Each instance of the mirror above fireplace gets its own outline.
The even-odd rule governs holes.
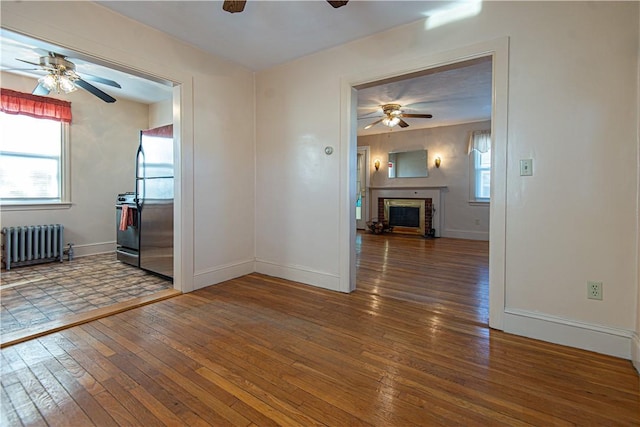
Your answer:
[[[413,151],[397,151],[388,153],[388,178],[403,178],[426,177],[428,176],[428,163],[427,150],[417,150]]]

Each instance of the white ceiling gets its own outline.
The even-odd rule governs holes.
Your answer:
[[[260,70],[397,26],[426,18],[460,5],[461,1],[374,1],[352,0],[345,6],[335,9],[323,0],[280,1],[248,0],[244,12],[231,14],[222,10],[222,1],[99,1],[100,5],[169,34],[185,42],[254,70]],[[433,119],[404,119],[410,126],[403,130],[410,130],[491,119],[491,61],[481,61],[460,66],[427,71],[420,76],[402,77],[358,90],[358,118],[358,131],[359,135],[404,131],[398,127],[390,129],[380,124],[365,131],[364,126],[375,120],[379,106],[385,103],[399,103],[406,113],[433,113]],[[15,58],[36,62],[50,50],[65,55],[75,63],[79,74],[91,74],[117,81],[123,89],[94,84],[116,98],[124,98],[146,103],[169,99],[171,95],[171,87],[111,66],[63,48],[0,30],[1,68],[30,68]],[[42,72],[22,71],[36,78],[43,76]]]
[[[464,1],[375,1],[352,0],[345,6],[335,9],[323,0],[280,1],[248,0],[243,12],[232,14],[222,10],[222,1],[109,1],[97,2],[105,7],[166,33],[208,52],[227,59],[253,70],[262,70],[297,58],[401,25],[420,20],[439,11],[458,5]]]
[[[490,120],[492,103],[492,63],[488,57],[425,71],[421,75],[379,84],[358,90],[358,135],[367,135],[452,125],[479,121]],[[405,118],[409,126],[403,129],[397,126],[391,129],[380,123],[367,130],[363,128],[383,116],[380,106],[389,103],[401,104],[403,112],[415,114],[433,114],[433,119]]]

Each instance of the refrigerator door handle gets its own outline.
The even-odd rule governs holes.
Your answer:
[[[146,181],[145,177],[144,156],[144,152],[142,148],[142,144],[139,145],[136,155],[136,169],[135,174],[136,174],[135,197],[135,202],[138,207],[142,207],[143,201],[144,203]],[[142,185],[140,188],[140,183]]]

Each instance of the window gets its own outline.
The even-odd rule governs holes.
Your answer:
[[[470,198],[472,202],[490,202],[491,166],[491,135],[490,131],[477,131],[472,133],[469,144],[470,167]]]
[[[28,204],[61,203],[67,201],[66,170],[66,152],[68,129],[69,124],[60,121],[33,117],[20,114],[7,114],[0,111],[0,127],[1,131],[0,154],[0,198],[3,204]]]
[[[72,119],[71,102],[0,88],[0,198],[3,207],[7,206],[64,204],[68,202],[69,187],[68,166],[68,146],[69,124]]]

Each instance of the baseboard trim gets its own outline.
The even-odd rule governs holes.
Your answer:
[[[445,229],[442,233],[442,237],[451,238],[455,238],[473,240],[489,241],[489,232],[484,232],[464,230],[449,229]]]
[[[220,266],[207,270],[194,272],[194,290],[200,289],[249,274],[255,271],[255,263],[253,259],[250,259]]]
[[[109,242],[100,242],[87,244],[83,244],[73,245],[74,257],[81,257],[106,253],[113,252],[115,253],[116,247],[116,241],[111,241]],[[65,247],[65,251],[66,249],[69,247]]]
[[[257,259],[255,265],[255,272],[281,278],[306,284],[334,291],[340,291],[340,277],[336,274],[330,274],[323,272],[312,270],[301,266],[291,265],[283,265],[261,259]]]
[[[631,356],[632,362],[635,368],[640,375],[640,337],[637,332],[633,334],[631,341]]]
[[[518,335],[591,351],[631,360],[632,331],[581,322],[536,312],[516,309],[504,309],[504,331]]]

